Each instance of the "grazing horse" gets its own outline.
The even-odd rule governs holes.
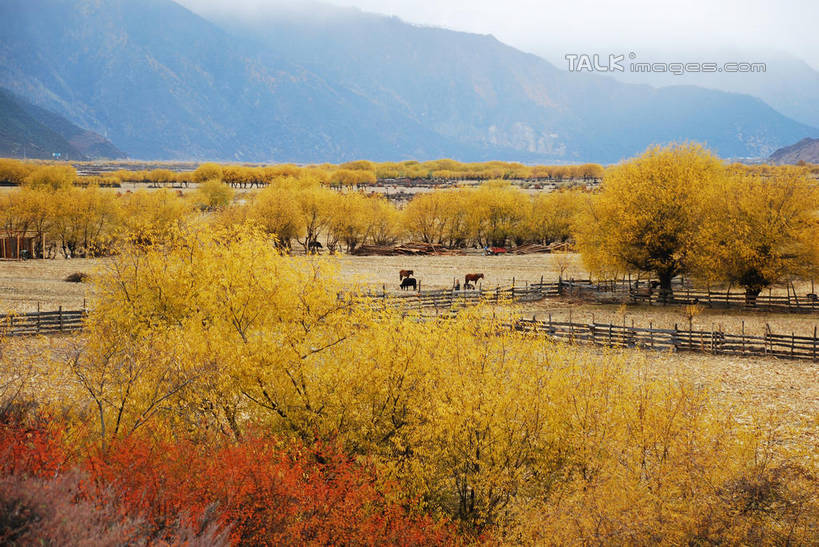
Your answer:
[[[636,301],[640,299],[650,299],[654,291],[660,284],[657,280],[650,282],[649,286],[645,287],[640,287],[640,281],[638,280],[635,284],[633,289],[629,292],[632,299]]]
[[[466,274],[465,277],[465,285],[468,284],[474,284],[479,280],[484,278],[484,274],[483,273],[473,274],[475,273],[471,274]]]
[[[407,277],[402,280],[400,286],[401,290],[406,290],[411,287],[415,291],[417,287],[417,282],[415,278],[411,277]]]
[[[314,254],[319,252],[323,248],[322,244],[319,241],[315,240],[309,242],[308,245],[309,252],[313,253]]]
[[[399,280],[403,280],[402,279],[411,277],[414,274],[413,270],[400,270],[399,273]]]

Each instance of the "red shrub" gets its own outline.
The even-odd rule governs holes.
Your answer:
[[[118,492],[120,501],[131,511],[145,516],[155,527],[156,537],[160,537],[168,519],[187,514],[189,525],[194,525],[215,503],[223,525],[230,528],[231,542],[246,544],[385,544],[413,545],[451,543],[455,539],[448,527],[434,522],[427,517],[413,515],[401,505],[390,501],[375,485],[375,478],[370,471],[352,462],[340,452],[328,447],[282,446],[273,440],[253,439],[236,446],[227,447],[210,454],[198,447],[182,442],[154,446],[146,442],[132,440],[115,445],[106,457],[94,459],[89,468],[100,485],[110,485]]]
[[[67,457],[62,445],[63,429],[39,418],[29,418],[21,416],[5,416],[0,419],[0,476],[23,475],[44,478],[53,478],[66,463]]]

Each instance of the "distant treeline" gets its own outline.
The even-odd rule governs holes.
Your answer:
[[[602,165],[591,163],[568,165],[540,165],[530,166],[519,163],[495,161],[478,163],[464,163],[449,159],[429,161],[377,162],[362,160],[338,164],[319,164],[311,165],[279,164],[263,166],[232,164],[205,163],[193,168],[193,164],[171,164],[153,169],[128,169],[124,167],[94,175],[79,175],[71,166],[61,163],[0,159],[0,184],[21,185],[31,179],[70,177],[73,183],[82,186],[92,185],[117,187],[124,183],[143,183],[152,185],[186,187],[192,183],[201,183],[211,180],[218,180],[234,187],[262,187],[281,177],[309,178],[328,186],[359,186],[394,181],[484,181],[493,180],[562,182],[569,181],[601,182],[606,170]],[[787,167],[771,165],[748,165],[735,163],[729,165],[731,171],[764,176],[773,176]],[[815,176],[819,176],[819,165],[802,165]],[[128,166],[128,162],[116,162],[115,166]],[[143,168],[144,162],[133,164]]]

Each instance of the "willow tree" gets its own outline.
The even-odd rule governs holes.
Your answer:
[[[673,277],[687,270],[689,257],[694,245],[694,236],[702,217],[704,189],[726,177],[722,161],[699,144],[673,144],[662,147],[651,147],[641,156],[607,169],[601,191],[578,216],[575,226],[577,242],[585,264],[591,271],[611,273],[642,272],[657,275],[664,299],[671,294],[671,282]]]
[[[692,257],[692,263],[699,275],[708,280],[740,285],[745,288],[747,305],[754,305],[761,290],[790,276],[808,276],[815,273],[819,265],[819,248],[816,241],[819,236],[819,192],[814,181],[809,180],[804,170],[791,168],[767,177],[756,175],[734,175],[723,186],[711,188],[707,195],[708,206],[695,239],[696,251]]]

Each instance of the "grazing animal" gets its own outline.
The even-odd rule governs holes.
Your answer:
[[[657,280],[650,282],[649,286],[645,287],[639,287],[640,281],[637,281],[634,288],[631,292],[631,297],[636,300],[639,299],[650,298],[655,290],[660,284]]]
[[[87,273],[81,272],[76,272],[67,276],[64,281],[68,282],[77,283],[81,283],[86,281],[88,277]]]
[[[417,287],[417,280],[412,277],[405,277],[401,282],[400,286],[401,290],[406,290],[410,288],[415,291]]]
[[[308,244],[308,248],[311,253],[317,253],[323,248],[322,244],[318,241],[317,240],[315,241],[310,241]]]
[[[399,280],[403,280],[402,279],[411,277],[414,274],[413,270],[400,270],[399,273]]]
[[[466,274],[465,277],[465,284],[475,283],[479,280],[484,278],[484,274],[482,273],[473,274],[475,273],[471,274]]]

